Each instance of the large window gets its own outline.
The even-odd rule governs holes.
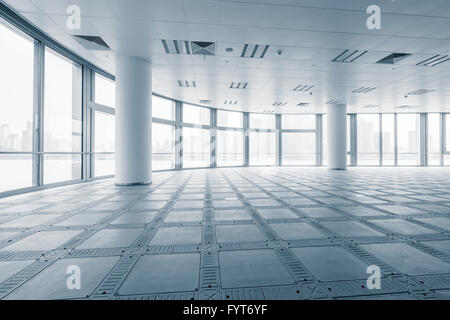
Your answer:
[[[0,22],[0,153],[0,192],[33,186],[33,157],[31,153],[33,149],[33,62],[34,44],[32,40],[7,27]]]
[[[188,104],[183,104],[183,122],[186,123],[201,125],[210,125],[210,110],[209,108],[199,107]]]
[[[428,139],[427,143],[428,151],[428,165],[436,166],[441,164],[441,140],[440,136],[441,130],[441,114],[431,113],[428,116]]]
[[[316,165],[316,115],[282,115],[282,165]]]
[[[380,131],[379,114],[357,114],[357,153],[358,165],[379,165],[380,143]]]
[[[115,98],[115,82],[97,73],[95,75],[95,102],[109,107],[114,108],[116,103]]]
[[[172,125],[157,123],[154,122],[152,125],[152,170],[160,170],[175,169],[175,127]]]
[[[242,166],[244,162],[244,144],[243,121],[243,113],[237,112],[232,112],[220,110],[217,110],[217,125],[219,129],[217,131],[217,137],[216,158],[217,166],[223,167],[224,166]]]
[[[238,128],[242,128],[243,126],[243,113],[239,112],[232,112],[220,110],[217,110],[217,126],[219,127]]]
[[[171,100],[163,98],[157,96],[153,96],[152,99],[152,117],[155,118],[167,120],[171,121],[175,121],[175,102]]]
[[[115,159],[114,155],[115,149],[115,119],[114,115],[105,112],[95,111],[95,144],[94,148],[95,152],[95,167],[94,169],[96,177],[114,175],[115,171]]]
[[[249,158],[250,165],[276,165],[276,132],[255,131],[251,131],[249,134],[249,147],[250,151]]]
[[[210,130],[208,129],[185,127],[183,129],[183,164],[184,168],[209,167],[210,165]]]
[[[217,166],[242,166],[244,159],[244,151],[243,142],[244,136],[242,131],[235,131],[217,130]]]
[[[315,165],[316,158],[315,155],[315,133],[305,133],[287,132],[283,132],[282,137],[282,146],[283,144],[282,153],[283,165]]]
[[[82,72],[80,66],[55,53],[49,49],[45,50],[45,74],[44,117],[44,149],[45,153],[44,162],[44,184],[60,182],[81,179],[82,159],[81,155],[82,147]]]
[[[398,114],[397,117],[398,155],[398,165],[420,165],[420,119],[419,114]]]
[[[382,114],[382,165],[391,166],[395,165],[395,114]]]
[[[274,115],[260,114],[250,114],[250,128],[257,129],[275,129],[275,117]]]
[[[298,129],[311,130],[315,130],[316,126],[316,116],[314,115],[283,115],[282,118],[282,126],[283,130],[289,129],[293,130]]]

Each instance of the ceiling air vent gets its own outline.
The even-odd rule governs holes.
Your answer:
[[[310,105],[312,103],[303,102],[301,102],[296,105],[300,107],[305,107]]]
[[[346,49],[348,50],[344,50],[342,53],[332,60],[332,62],[342,62],[349,63],[353,62],[367,53],[369,51],[352,50]]]
[[[325,104],[331,105],[335,105],[344,104],[344,101],[342,100],[330,100]]]
[[[203,100],[199,100],[199,103],[201,104],[208,105],[209,105],[213,102],[210,100],[205,99]]]
[[[193,87],[197,87],[196,85],[196,81],[181,80],[177,80],[177,82],[180,88],[181,87],[188,87],[186,88]]]
[[[205,42],[197,41],[193,41],[191,42],[192,54],[203,55],[215,55],[215,43],[213,42]]]
[[[361,87],[357,89],[352,91],[354,93],[367,93],[372,91],[376,89],[376,87]]]
[[[314,86],[315,85],[298,85],[297,87],[292,90],[295,91],[299,91],[306,92],[311,90]]]
[[[435,91],[431,89],[420,89],[409,93],[407,94],[409,95],[421,95],[431,92]]]
[[[393,53],[389,55],[378,61],[377,62],[377,63],[382,64],[395,64],[411,55],[412,54],[404,53]]]
[[[268,114],[274,114],[275,112],[275,110],[273,109],[267,109],[263,111],[263,113]]]
[[[246,81],[245,83],[241,82],[232,82],[230,86],[231,89],[247,89],[247,87],[248,83]]]
[[[168,54],[185,54],[208,55],[215,55],[215,42],[190,41],[182,40],[169,40],[161,39],[165,52]]]
[[[101,37],[95,36],[78,35],[74,35],[74,36],[77,40],[85,49],[90,50],[110,50],[110,48],[104,41]]]
[[[239,102],[236,100],[225,100],[224,103],[226,105],[235,105]]]
[[[274,106],[278,107],[287,105],[287,102],[276,102],[272,104],[274,105],[272,106]]]
[[[252,58],[264,58],[265,55],[269,47],[269,45],[259,45],[249,44],[245,44],[242,51],[241,56],[241,57]]]
[[[430,66],[432,67],[441,64],[450,60],[450,57],[447,55],[435,55],[435,56],[420,62],[415,65],[420,66]]]

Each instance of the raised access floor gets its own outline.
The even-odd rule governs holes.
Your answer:
[[[116,187],[111,180],[102,180],[0,199],[0,298],[5,299],[421,299],[450,299],[450,170],[445,168],[352,168],[347,171],[329,171],[323,168],[255,168],[211,169],[156,173],[152,186]],[[378,266],[382,271],[381,289],[367,289],[367,268],[370,264]],[[80,270],[81,288],[69,290],[67,283],[75,265]]]

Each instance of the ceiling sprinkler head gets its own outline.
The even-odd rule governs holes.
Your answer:
[[[277,50],[277,55],[281,55],[283,53],[282,50]]]

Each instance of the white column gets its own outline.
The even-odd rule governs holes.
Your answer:
[[[115,115],[116,127],[115,134],[116,156],[116,172],[115,181],[116,185],[132,185],[147,184],[151,183],[151,176],[152,172],[151,165],[152,150],[151,145],[152,141],[151,137],[152,119],[152,75],[150,62],[139,58],[127,56],[116,56],[116,111]]]
[[[328,110],[328,168],[334,170],[347,170],[347,127],[347,107],[344,103],[340,105],[328,105]]]

